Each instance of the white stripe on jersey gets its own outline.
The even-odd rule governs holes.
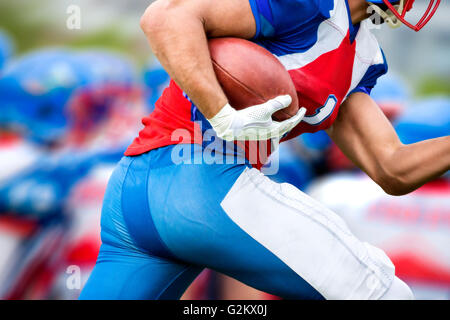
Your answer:
[[[305,52],[276,56],[287,70],[299,69],[312,62],[322,55],[338,48],[347,35],[349,28],[349,20],[347,8],[345,1],[341,0],[335,0],[335,7],[330,13],[330,18],[321,23],[318,29],[318,37],[316,42],[310,49]],[[355,39],[356,43],[356,53],[354,61],[351,84],[347,94],[356,88],[368,69],[372,65],[384,63],[382,52],[378,42],[374,35],[370,31],[371,22],[366,20],[361,23]]]
[[[350,88],[347,94],[355,88],[359,83],[371,65],[382,64],[384,63],[383,55],[380,47],[377,40],[374,35],[370,32],[370,28],[371,22],[367,20],[362,22],[361,23],[360,28],[357,35],[355,39],[356,43],[356,54],[354,62],[352,76],[352,80]]]
[[[308,50],[306,52],[290,54],[277,57],[287,70],[291,70],[300,68],[312,62],[325,53],[337,49],[346,35],[349,29],[349,21],[347,9],[345,1],[339,0],[335,0],[335,8],[330,13],[330,18],[321,23],[318,29],[318,37],[316,43]]]

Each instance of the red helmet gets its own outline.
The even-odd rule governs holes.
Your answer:
[[[435,13],[439,5],[441,0],[429,0],[429,4],[425,12],[418,22],[414,25],[405,19],[406,12],[410,11],[413,6],[415,0],[368,0],[375,12],[379,14],[385,21],[389,25],[394,28],[399,27],[402,23],[417,32],[425,26],[430,20]],[[383,4],[388,8],[385,10],[378,5]]]

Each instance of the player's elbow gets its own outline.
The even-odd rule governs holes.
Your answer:
[[[415,189],[409,183],[407,175],[396,169],[394,165],[387,164],[382,165],[379,171],[374,180],[387,194],[394,196],[401,196],[409,193]]]
[[[169,24],[179,20],[178,13],[183,12],[183,2],[176,0],[164,0],[166,1],[157,0],[150,5],[146,10],[142,16],[140,20],[140,26],[144,33],[149,37],[167,29],[167,24]]]
[[[387,177],[384,177],[375,182],[388,194],[394,196],[399,196],[404,195],[412,191],[407,187],[408,186],[401,181],[401,180],[396,177],[392,177],[391,176]]]
[[[161,20],[164,16],[164,11],[160,3],[160,1],[156,1],[151,4],[145,11],[140,20],[140,26],[144,33],[148,36],[154,33],[161,24]]]
[[[399,142],[383,148],[383,152],[379,153],[376,158],[376,162],[372,163],[375,165],[368,172],[372,179],[388,194],[394,196],[399,196],[407,194],[415,190],[417,186],[414,183],[407,166],[405,166],[402,156],[402,152],[405,146]]]

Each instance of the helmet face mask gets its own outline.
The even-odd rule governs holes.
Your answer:
[[[389,26],[393,28],[397,28],[403,24],[407,26],[417,32],[425,26],[430,20],[435,13],[439,5],[441,0],[429,0],[429,4],[425,12],[422,16],[420,20],[415,24],[408,22],[405,18],[406,13],[412,9],[415,0],[367,0],[370,6]]]

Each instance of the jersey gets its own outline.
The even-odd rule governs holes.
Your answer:
[[[256,34],[251,40],[265,48],[275,55],[288,71],[296,88],[300,106],[305,107],[307,111],[303,121],[287,134],[283,140],[291,139],[305,132],[315,132],[330,127],[336,118],[341,104],[353,92],[360,91],[368,94],[375,85],[377,78],[387,72],[387,64],[383,53],[375,37],[371,34],[369,22],[365,21],[356,25],[352,24],[347,0],[249,0],[256,23]],[[212,127],[205,118],[173,80],[156,103],[154,112],[141,120],[145,127],[125,152],[128,156],[141,154],[158,147],[181,143],[202,143],[201,132]],[[184,131],[183,139],[178,135],[172,135],[178,128]]]

